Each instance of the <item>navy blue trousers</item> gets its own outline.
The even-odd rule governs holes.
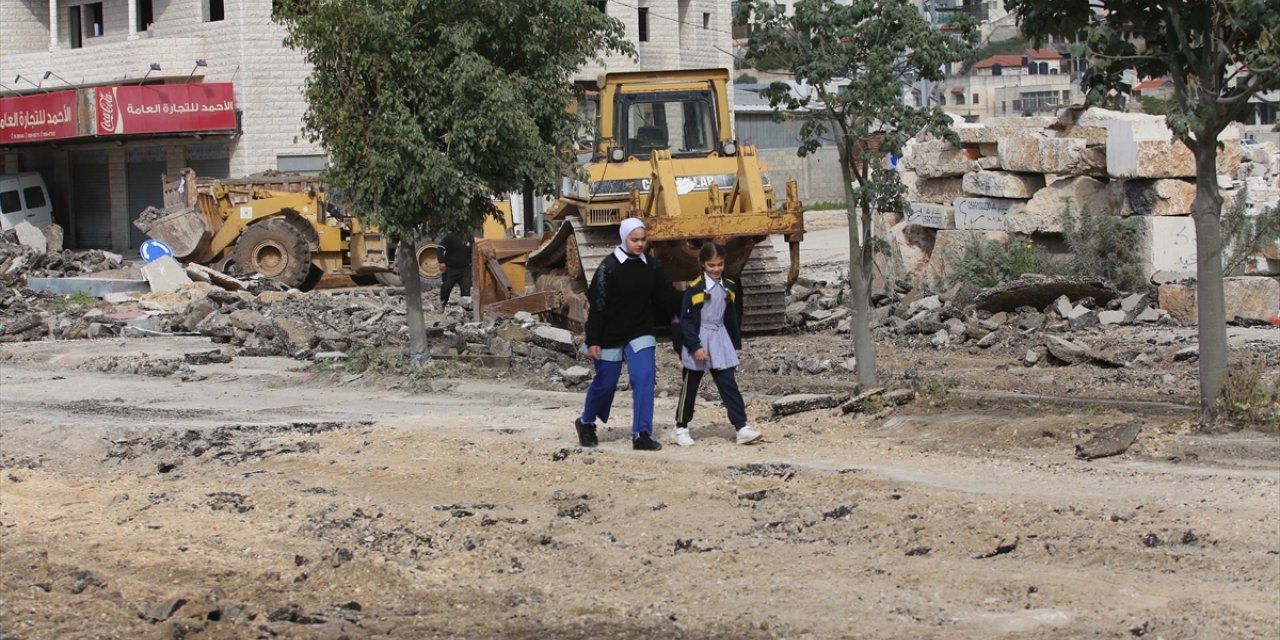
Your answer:
[[[737,431],[747,424],[744,402],[736,382],[734,367],[725,369],[712,369],[710,372],[726,409],[729,420]],[[698,388],[705,372],[683,368],[682,385],[675,420],[678,427],[686,428],[693,417]]]
[[[653,428],[654,391],[656,378],[655,353],[656,347],[646,347],[637,352],[629,345],[624,348],[624,357],[627,367],[633,402],[633,436],[643,432],[651,433]],[[583,413],[581,419],[584,424],[593,424],[599,419],[608,422],[623,362],[598,359],[594,362],[596,373],[587,391]]]

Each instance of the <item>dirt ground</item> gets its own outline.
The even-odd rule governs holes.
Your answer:
[[[526,375],[444,362],[429,382],[314,368],[283,358],[236,357],[230,364],[197,365],[166,378],[147,375],[146,363],[209,349],[207,338],[177,337],[0,344],[0,638],[644,638],[1280,638],[1280,438],[1274,433],[1205,434],[1194,428],[1195,363],[1167,359],[1156,365],[1111,370],[1088,366],[1023,368],[1011,354],[879,349],[886,380],[919,388],[917,400],[872,417],[826,409],[773,418],[770,403],[784,393],[849,391],[852,376],[835,370],[808,377],[771,374],[764,353],[848,358],[848,337],[812,334],[749,339],[741,379],[752,421],[767,434],[764,444],[737,447],[720,405],[704,399],[694,422],[695,447],[636,453],[628,444],[630,399],[622,392],[597,450],[579,449],[571,426],[583,396]],[[1074,450],[1104,427],[1140,423],[1138,440],[1122,455],[1086,461]],[[674,411],[675,359],[662,353],[657,418],[664,439]],[[1134,328],[1117,343],[1185,345],[1194,331],[1162,329],[1157,337]],[[1263,329],[1232,332],[1241,353],[1275,341],[1279,332]]]

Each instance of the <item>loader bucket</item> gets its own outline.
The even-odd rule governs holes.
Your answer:
[[[205,216],[195,207],[190,207],[180,203],[163,209],[149,207],[134,221],[134,225],[150,237],[165,243],[170,247],[175,258],[186,258],[198,252],[212,238],[212,230],[208,228]]]

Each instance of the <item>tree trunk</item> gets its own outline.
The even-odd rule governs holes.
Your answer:
[[[1209,423],[1216,417],[1218,396],[1224,383],[1227,369],[1227,349],[1221,230],[1220,226],[1222,199],[1218,191],[1216,161],[1217,151],[1216,136],[1201,135],[1196,142],[1196,196],[1192,205],[1192,214],[1196,235],[1197,264],[1197,286],[1196,293],[1199,351],[1200,403],[1203,419]]]
[[[406,356],[414,363],[429,361],[429,355],[423,310],[421,280],[415,255],[415,247],[413,242],[400,238],[398,242],[397,254],[397,269],[403,285],[407,316],[407,324],[409,332],[409,346]]]
[[[871,337],[870,286],[872,274],[869,269],[871,247],[864,241],[871,217],[864,211],[869,205],[865,202],[860,205],[855,197],[850,179],[853,174],[850,156],[846,148],[840,152],[846,199],[850,250],[849,268],[850,296],[848,303],[852,316],[850,327],[854,342],[854,353],[856,360],[856,373],[859,385],[863,390],[878,386],[874,346]]]

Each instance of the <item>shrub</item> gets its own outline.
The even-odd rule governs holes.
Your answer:
[[[1246,260],[1251,256],[1262,252],[1264,248],[1280,238],[1280,206],[1274,206],[1262,210],[1260,214],[1255,216],[1246,215],[1247,187],[1236,198],[1232,206],[1224,211],[1222,215],[1221,229],[1224,251],[1224,275],[1243,275]]]
[[[961,282],[966,282],[981,288],[991,287],[1006,281],[1015,279],[1027,273],[1044,273],[1050,261],[1043,249],[1036,247],[1028,238],[1012,237],[1007,246],[994,240],[983,238],[976,238],[964,244],[957,252],[950,253],[945,257],[950,271],[944,284],[947,288]]]
[[[1096,213],[1085,207],[1077,217],[1064,211],[1062,217],[1065,242],[1071,254],[1057,262],[1052,271],[1064,275],[1105,277],[1122,290],[1137,291],[1149,288],[1149,283],[1143,271],[1142,264],[1141,234],[1136,220],[1102,213]]]
[[[1254,428],[1265,431],[1280,431],[1280,375],[1272,374],[1270,381],[1263,366],[1255,362],[1241,366],[1232,367],[1218,397],[1217,404],[1222,422],[1241,429]]]

